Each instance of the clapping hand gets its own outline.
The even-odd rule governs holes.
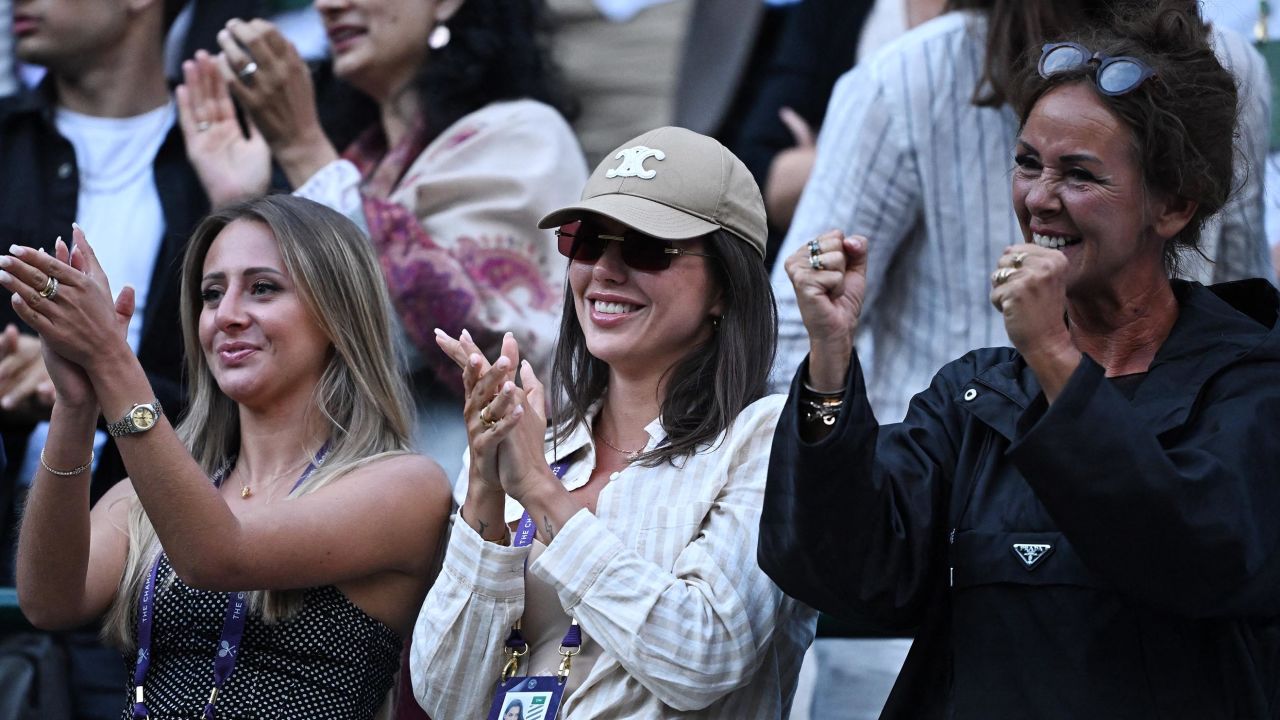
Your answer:
[[[43,342],[43,357],[57,402],[77,406],[97,405],[86,371],[115,351],[130,352],[125,340],[128,326],[134,310],[134,290],[127,285],[113,301],[108,280],[81,229],[76,226],[73,231],[74,250],[70,250],[61,239],[55,242],[55,256],[24,246],[11,246],[12,255],[0,257],[0,284],[13,293],[11,302],[19,317],[39,333]]]
[[[232,19],[216,37],[222,52],[218,58],[219,66],[232,92],[259,130],[292,185],[298,188],[316,171],[339,156],[321,127],[316,106],[314,87],[309,70],[294,46],[272,23],[259,19],[247,21]]]
[[[437,344],[463,371],[464,406],[463,411],[467,431],[470,457],[469,482],[478,489],[498,493],[502,492],[498,473],[497,452],[499,441],[490,431],[496,421],[490,406],[504,385],[512,379],[519,361],[518,345],[510,333],[504,336],[500,355],[491,365],[467,331],[463,330],[456,340],[442,330],[436,329],[435,333]]]
[[[188,155],[214,207],[221,207],[237,201],[265,194],[269,187],[271,168],[269,147],[251,118],[246,116],[248,132],[246,136],[237,117],[225,79],[219,69],[217,60],[201,49],[193,59],[182,64],[184,82],[176,90],[179,119]]]

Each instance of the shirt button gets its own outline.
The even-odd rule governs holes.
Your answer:
[[[57,167],[57,178],[64,180],[70,177],[73,171],[73,165],[69,162],[65,162]]]
[[[978,394],[975,388],[969,388],[964,392],[963,399],[966,401],[971,401],[975,399]]]

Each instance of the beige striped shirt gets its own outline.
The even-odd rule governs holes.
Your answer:
[[[629,467],[616,474],[600,494],[595,516],[584,510],[575,515],[524,572],[530,548],[511,548],[485,542],[465,523],[454,522],[444,566],[421,611],[412,638],[412,679],[416,698],[434,720],[476,720],[486,718],[504,659],[501,648],[512,623],[524,613],[526,583],[544,583],[559,599],[565,614],[557,618],[557,636],[573,616],[582,628],[584,644],[598,643],[601,653],[563,703],[559,718],[674,718],[775,719],[788,714],[802,655],[814,636],[816,613],[784,595],[756,564],[756,544],[772,435],[785,398],[771,395],[746,408],[718,443],[676,466]],[[587,483],[595,463],[589,421],[568,440],[547,453],[547,461],[574,460],[562,480],[570,491]],[[659,420],[647,426],[650,449],[664,438]],[[519,519],[520,506],[508,501],[508,520]],[[525,627],[525,638],[544,634],[544,629]],[[458,497],[465,497],[465,483],[459,483]]]

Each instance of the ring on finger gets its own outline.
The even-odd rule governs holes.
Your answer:
[[[821,250],[819,241],[815,238],[810,240],[808,244],[810,256],[816,256],[820,254]]]
[[[480,412],[480,420],[486,429],[490,429],[497,424],[498,420],[493,417],[490,405],[485,405]]]
[[[44,287],[44,288],[37,292],[42,298],[51,299],[55,296],[58,290],[58,282],[56,278],[51,275],[48,277]]]
[[[254,76],[259,69],[256,61],[250,60],[238,73],[239,78],[245,85],[251,85],[253,81]]]
[[[811,254],[809,258],[810,265],[813,270],[819,270],[817,271],[825,270],[825,266],[819,254]]]
[[[1014,268],[1005,267],[998,270],[995,275],[994,281],[995,285],[1000,285],[1006,282],[1016,271]]]
[[[1026,256],[1026,252],[1018,252],[1013,255],[1011,260],[1013,268],[1020,268]]]
[[[198,132],[205,132],[210,129],[212,124],[210,121],[206,121],[202,120],[197,123],[196,128]]]

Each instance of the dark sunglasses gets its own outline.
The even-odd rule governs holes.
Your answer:
[[[1091,52],[1082,45],[1070,42],[1044,44],[1038,66],[1038,73],[1046,79],[1057,73],[1078,69],[1086,65],[1095,65],[1093,80],[1102,93],[1109,96],[1122,95],[1135,89],[1148,79],[1156,76],[1156,72],[1139,59],[1127,56],[1109,56],[1099,52]]]
[[[559,253],[572,260],[587,263],[596,263],[606,251],[609,242],[619,242],[621,258],[625,265],[634,270],[648,272],[662,271],[670,267],[673,257],[681,255],[715,258],[711,254],[693,252],[675,247],[672,242],[656,238],[631,230],[618,234],[608,234],[601,232],[599,228],[581,220],[561,226],[556,232]]]

